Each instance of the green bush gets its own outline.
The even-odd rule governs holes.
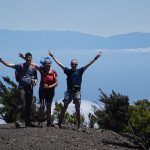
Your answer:
[[[104,107],[96,108],[95,106],[95,112],[94,112],[97,117],[97,121],[99,125],[99,128],[109,129],[114,131],[119,132],[123,131],[125,126],[127,125],[128,121],[128,111],[129,101],[128,96],[122,95],[113,91],[111,92],[113,93],[109,95],[111,96],[107,96],[102,90],[99,90],[100,92],[99,100],[100,102]]]
[[[128,122],[128,126],[126,128],[126,133],[127,131],[130,135],[131,134],[135,141],[135,143],[140,145],[144,148],[142,149],[148,149],[150,146],[150,102],[146,99],[142,99],[144,100],[140,100],[136,101],[132,106],[131,104],[128,110],[129,116],[130,116]]]
[[[17,106],[18,93],[17,86],[13,81],[11,81],[9,77],[2,77],[5,83],[6,81],[7,85],[6,87],[0,80],[0,103],[5,107],[0,108],[0,115],[3,120],[5,120],[6,123],[11,123],[15,122],[16,118],[16,109],[17,107],[21,107],[20,109],[21,111],[20,116],[21,114],[20,118],[22,122],[24,119],[24,113],[23,109],[24,111],[23,105],[21,106]],[[32,121],[38,121],[35,119],[35,115],[37,110],[36,107],[37,109],[36,102],[36,97],[33,97],[32,109],[32,113],[31,117]]]
[[[4,105],[5,106],[1,108],[0,111],[0,115],[1,115],[3,120],[5,120],[5,122],[10,123],[15,121],[15,114],[16,104],[18,92],[17,91],[17,85],[12,81],[11,81],[9,77],[2,77],[3,79],[10,87],[6,87],[0,80],[0,103]]]

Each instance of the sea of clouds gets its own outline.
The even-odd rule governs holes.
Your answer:
[[[85,122],[88,123],[89,122],[88,115],[90,113],[92,113],[93,115],[94,111],[92,106],[95,105],[93,106],[99,107],[98,104],[92,101],[85,100],[81,100],[81,114],[83,114],[85,118]],[[73,103],[69,103],[71,104],[69,105],[67,111],[71,114],[73,114],[75,111],[75,107]],[[0,124],[5,124],[6,122],[4,120],[0,119]],[[55,104],[55,102],[53,102],[52,106],[52,110],[54,110]],[[2,103],[1,105],[0,103],[0,107],[3,107]],[[62,102],[62,100],[60,100],[57,102]]]

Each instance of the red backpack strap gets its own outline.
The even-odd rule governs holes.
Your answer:
[[[24,63],[20,63],[19,65],[21,68],[22,70],[24,67]]]
[[[21,77],[21,74],[23,70],[24,65],[25,64],[21,63],[18,65],[20,66],[19,70],[16,70],[15,73],[15,77],[17,82],[19,82]]]

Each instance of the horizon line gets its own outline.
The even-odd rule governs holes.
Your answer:
[[[90,33],[84,32],[73,30],[52,30],[42,29],[36,30],[38,29],[34,30],[30,29],[32,30],[29,29],[4,29],[0,28],[1,32],[3,30],[4,31],[19,32],[70,32],[85,34],[95,36],[106,38],[112,37],[115,36],[125,35],[132,34],[139,34],[137,33],[145,34],[149,34],[150,32],[135,31],[123,33],[115,34],[106,36],[98,35],[97,35],[93,33],[94,34]]]

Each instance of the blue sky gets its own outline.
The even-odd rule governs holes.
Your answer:
[[[149,20],[150,12],[150,0],[11,0],[13,1],[7,0],[0,0],[0,29],[25,30],[58,30],[65,31],[67,30],[76,31],[98,35],[103,36],[108,36],[118,34],[122,34],[132,32],[150,32],[150,18]]]
[[[108,36],[133,32],[150,32],[150,0],[0,0],[0,29],[23,30],[48,30],[67,31],[65,30],[76,31],[103,36]],[[150,99],[149,87],[150,79],[150,74],[149,67],[150,61],[149,57],[150,53],[150,47],[145,49],[137,49],[115,52],[116,51],[105,52],[101,60],[94,64],[87,72],[84,76],[83,85],[83,99],[92,100],[98,100],[98,88],[100,88],[108,93],[114,90],[118,92],[129,96],[132,100],[144,98]],[[58,56],[63,63],[69,62],[73,57],[77,56],[77,60],[80,60],[81,65],[86,63],[91,58],[95,56],[95,51],[90,51],[89,55],[83,54],[83,55],[78,51],[75,56],[74,53],[56,52],[56,56]],[[55,98],[56,97],[62,98],[64,93],[63,92],[66,87],[66,83],[59,85]],[[7,60],[14,63],[19,50],[11,50],[12,55],[5,57]],[[98,67],[98,76],[94,76],[95,81],[91,83],[89,88],[88,82],[93,74],[93,73]],[[41,51],[31,51],[35,57],[36,55],[36,62],[39,62],[41,55]],[[66,81],[66,77],[61,75],[62,72],[53,63],[55,69],[56,67],[60,75],[59,79],[61,83]],[[6,56],[5,52],[9,53],[5,50],[0,50],[2,56]],[[6,73],[14,78],[14,73],[13,72],[8,72]],[[42,55],[47,55],[47,50],[44,51]],[[2,66],[5,70],[4,75],[8,68]],[[92,88],[94,92],[90,93]]]

